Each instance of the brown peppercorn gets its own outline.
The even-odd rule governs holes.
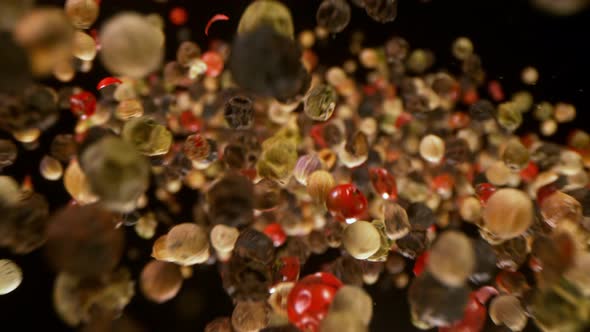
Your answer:
[[[171,263],[152,260],[142,269],[140,280],[140,288],[144,296],[151,301],[158,303],[162,303],[168,301],[177,295],[182,285],[183,279],[178,265]]]
[[[265,234],[251,228],[245,228],[240,234],[236,242],[234,251],[237,256],[265,264],[270,264],[274,259],[275,255],[274,246],[272,240],[267,236]]]
[[[249,301],[239,301],[232,314],[231,321],[232,325],[237,332],[255,332],[264,329],[268,324],[270,319],[269,314],[269,309],[266,302],[261,301],[257,302]]]

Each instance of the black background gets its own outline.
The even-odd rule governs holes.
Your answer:
[[[527,88],[534,94],[536,101],[546,100],[551,102],[566,101],[577,106],[578,116],[575,126],[586,130],[590,129],[589,121],[590,63],[590,10],[571,17],[554,17],[532,8],[527,0],[432,0],[428,2],[416,0],[400,0],[398,17],[394,23],[383,25],[371,21],[361,9],[354,8],[351,24],[343,33],[333,36],[329,42],[317,47],[322,63],[339,64],[350,57],[347,53],[349,36],[352,30],[361,30],[365,32],[368,45],[379,45],[394,34],[406,38],[413,47],[433,49],[437,57],[436,66],[454,68],[458,65],[449,52],[451,43],[457,36],[466,36],[472,39],[477,53],[481,55],[490,79],[499,79],[508,95],[525,87],[520,81],[520,72],[525,66],[532,65],[539,69],[540,79],[536,86]],[[151,331],[202,331],[207,322],[219,316],[231,315],[231,301],[224,293],[215,267],[196,267],[194,277],[186,281],[179,296],[164,305],[150,304],[138,293],[126,310],[127,315]],[[0,331],[30,331],[34,330],[63,331],[69,330],[54,314],[51,294],[54,274],[46,265],[40,250],[23,257],[16,257],[4,250],[0,250],[0,258],[12,258],[23,268],[24,280],[20,287],[11,294],[0,296]],[[164,4],[146,0],[102,0],[99,22],[120,11],[131,10],[147,13],[158,12],[167,18],[169,10],[176,5],[189,9],[189,20],[186,27],[203,49],[212,38],[230,39],[237,26],[241,14],[250,1],[238,0],[171,0]],[[38,173],[39,160],[47,149],[50,137],[60,132],[72,132],[73,118],[65,116],[58,124],[42,137],[40,151],[28,152],[21,151],[16,165],[4,171],[20,179],[27,174],[32,176],[36,190],[47,196],[53,209],[65,204],[69,199],[61,182],[52,183],[41,178]],[[405,292],[392,289],[390,281],[382,280],[376,285],[368,288],[375,301],[375,313],[370,331],[415,331],[410,322]],[[320,0],[283,0],[292,10],[297,31],[315,27],[315,13]],[[149,258],[150,241],[139,240],[128,228],[129,247],[139,249],[139,259],[128,263],[135,277]],[[74,83],[91,90],[107,73],[97,65],[91,73],[77,75]],[[166,27],[168,59],[172,59],[178,44],[177,36],[179,28],[167,23]],[[230,21],[214,23],[208,39],[204,34],[204,28],[209,18],[218,12],[230,16]],[[561,126],[556,139],[563,143],[563,137],[574,125]],[[331,258],[327,256],[312,258],[309,264],[316,266]],[[37,3],[62,5],[64,1],[44,0]],[[530,321],[527,330],[535,331]]]

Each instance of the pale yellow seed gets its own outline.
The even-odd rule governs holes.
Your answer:
[[[22,271],[19,266],[12,261],[7,259],[0,259],[0,295],[4,295],[10,293],[20,286],[23,278]]]
[[[528,85],[533,85],[537,84],[539,78],[539,74],[536,68],[531,66],[527,66],[529,67],[524,68],[521,74],[521,78],[523,82],[524,83]]]
[[[77,58],[81,60],[92,61],[96,56],[96,44],[93,38],[89,35],[84,32],[80,31],[76,31],[73,36],[72,49],[72,54]]]
[[[40,172],[45,179],[53,181],[57,180],[61,178],[63,173],[63,168],[60,162],[54,158],[46,155],[41,161],[40,166]]]
[[[533,222],[533,206],[529,197],[523,192],[519,190],[508,188],[504,188],[498,190],[490,196],[483,211],[484,228],[495,236],[500,239],[509,239],[519,236],[525,232]]]
[[[315,36],[313,31],[309,30],[303,30],[299,35],[299,42],[302,47],[302,48],[307,49],[312,48],[315,43]]]
[[[444,156],[445,150],[445,144],[443,140],[439,137],[435,135],[427,135],[422,138],[419,145],[419,152],[422,158],[426,160],[431,163],[435,164],[440,162]]]
[[[370,257],[378,251],[380,247],[380,235],[378,230],[370,222],[364,221],[357,221],[346,228],[343,233],[342,242],[344,247],[350,255],[357,259],[366,259]]]
[[[461,233],[456,231],[447,231],[440,235],[430,251],[430,254],[427,266],[428,271],[437,279],[449,287],[460,287],[472,273],[475,267],[475,253],[473,249],[471,241],[468,237]]]

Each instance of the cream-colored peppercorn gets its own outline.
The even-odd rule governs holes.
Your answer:
[[[210,235],[211,244],[213,248],[221,252],[228,252],[233,250],[236,242],[239,235],[239,231],[237,228],[228,226],[222,224],[218,224],[212,228]]]
[[[493,193],[487,202],[483,212],[484,228],[496,237],[500,239],[509,239],[519,236],[525,232],[533,222],[533,206],[531,200],[526,194],[519,190],[508,188],[502,188]]]
[[[330,306],[330,312],[339,312],[352,313],[358,317],[362,321],[365,326],[368,326],[371,320],[373,313],[373,300],[362,288],[350,285],[345,285],[338,290]]]
[[[377,229],[370,222],[364,221],[357,221],[346,228],[344,230],[342,241],[344,247],[350,255],[358,259],[366,259],[370,257],[378,251],[380,247],[380,235]]]
[[[61,178],[63,173],[63,168],[60,162],[54,158],[46,155],[42,159],[40,165],[40,172],[45,179],[53,181],[57,180]]]
[[[75,57],[81,60],[91,61],[95,58],[97,53],[96,48],[96,44],[93,38],[89,35],[84,32],[80,31],[76,31],[73,37],[72,52]]]
[[[64,176],[64,185],[66,189],[73,199],[80,204],[89,204],[97,201],[98,197],[92,192],[86,176],[78,164],[77,160],[72,160],[69,165],[66,169]]]
[[[444,156],[445,150],[445,144],[443,140],[439,137],[435,135],[427,135],[422,138],[419,145],[419,152],[421,157],[431,163],[435,164],[440,162]]]
[[[174,226],[166,236],[166,249],[172,259],[176,262],[182,265],[190,265],[202,263],[208,259],[209,255],[208,256],[209,245],[207,233],[201,226],[191,223],[184,223]]]
[[[513,331],[519,331],[523,330],[527,322],[527,317],[521,304],[518,298],[512,295],[498,295],[491,302],[489,312],[490,317],[496,325],[504,325]]]
[[[475,262],[476,256],[470,239],[462,233],[455,231],[447,231],[440,235],[430,251],[427,267],[428,271],[437,279],[449,287],[459,287],[464,284],[475,268]]]
[[[12,261],[7,259],[0,259],[0,295],[4,295],[10,293],[20,286],[23,277],[22,272],[19,266]]]

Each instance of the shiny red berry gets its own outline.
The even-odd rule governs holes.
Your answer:
[[[287,301],[287,308],[288,318],[290,322],[303,331],[310,332],[318,332],[320,323],[326,315],[337,291],[342,286],[342,282],[330,273],[320,272],[306,277],[297,282],[289,294]]]
[[[77,116],[82,118],[86,118],[91,116],[95,113],[96,109],[96,97],[92,93],[85,91],[70,96],[70,108],[73,114]]]
[[[342,184],[334,187],[329,193],[326,202],[326,206],[332,215],[339,221],[345,221],[350,223],[355,221],[367,211],[368,203],[366,198],[360,190],[354,184]]]
[[[287,236],[284,231],[281,225],[277,223],[273,223],[269,224],[264,228],[263,233],[267,235],[272,241],[274,246],[277,247],[281,246],[286,240]]]
[[[394,176],[391,174],[384,168],[372,167],[369,172],[371,183],[375,191],[384,199],[388,199],[393,200],[397,199],[398,194],[396,181]]]

